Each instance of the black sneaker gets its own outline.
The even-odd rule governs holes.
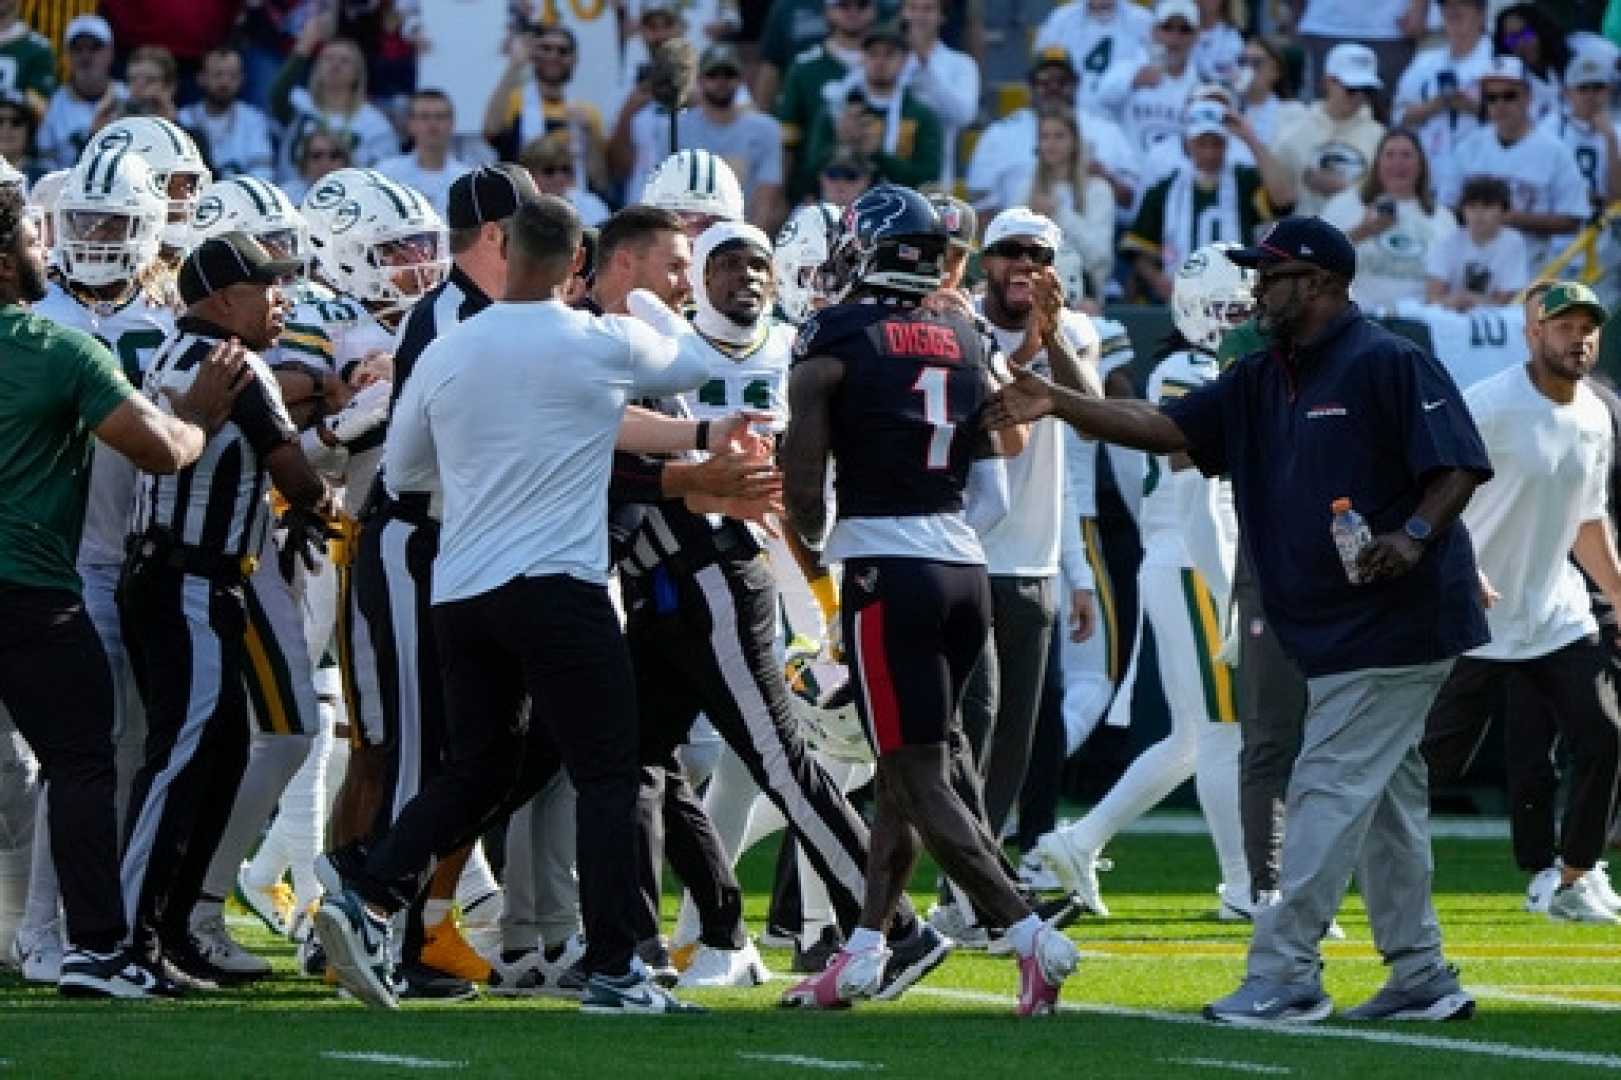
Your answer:
[[[562,970],[540,991],[542,995],[577,1000],[583,1000],[589,987],[590,977],[584,966],[583,955],[566,968]]]
[[[391,978],[391,931],[389,920],[371,913],[358,895],[348,890],[326,892],[315,916],[316,932],[337,980],[363,1002],[374,1007],[395,1009],[397,1002]],[[332,866],[324,857],[317,860],[317,865]]]
[[[680,974],[674,965],[667,946],[663,939],[655,937],[640,941],[636,947],[636,955],[647,969],[650,978],[660,986],[666,988],[672,988],[677,984]]]
[[[952,942],[927,923],[920,921],[918,931],[903,942],[889,941],[888,946],[891,951],[875,1000],[894,1000],[942,963],[951,950]]]
[[[816,941],[808,947],[802,947],[797,938],[793,943],[792,972],[799,974],[818,974],[825,970],[828,964],[844,945],[844,939],[838,928],[832,925],[826,925],[822,930]]]
[[[216,991],[225,986],[246,984],[254,979],[222,968],[205,955],[194,938],[188,936],[184,941],[162,946],[164,959],[172,969],[171,976],[189,990],[202,991]]]
[[[70,948],[64,953],[57,988],[63,996],[141,999],[163,996],[160,976],[137,964],[129,950],[120,948],[103,954],[86,949]]]
[[[477,988],[472,982],[443,972],[419,962],[401,964],[395,971],[393,985],[397,997],[402,1000],[420,1000],[461,1001],[476,998],[478,994]]]
[[[581,1005],[582,1012],[597,1014],[615,1014],[622,1015],[700,1013],[707,1012],[703,1007],[682,1001],[642,973],[634,969],[621,976],[592,975]]]

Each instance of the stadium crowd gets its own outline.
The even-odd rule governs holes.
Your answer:
[[[1078,957],[1065,927],[1110,915],[1098,881],[1108,840],[1192,778],[1213,846],[1216,915],[1257,925],[1247,982],[1206,1015],[1301,1021],[1329,1015],[1313,966],[1351,874],[1359,877],[1393,981],[1349,1019],[1451,1019],[1472,1013],[1429,906],[1428,786],[1458,782],[1484,757],[1503,773],[1526,911],[1573,923],[1621,924],[1605,860],[1621,797],[1619,400],[1595,371],[1621,265],[1620,2],[1546,6],[1485,0],[1263,3],[1109,0],[634,0],[504,5],[499,58],[476,95],[426,81],[448,47],[426,0],[0,0],[0,603],[0,940],[0,964],[78,995],[183,997],[271,974],[227,929],[228,897],[298,946],[299,970],[375,1005],[489,994],[567,996],[598,1012],[686,1011],[675,989],[764,983],[763,944],[788,950],[787,1004],[823,1008],[898,997],[960,947],[1014,955],[1023,1013],[1049,1012]],[[1170,724],[1078,822],[1058,823],[1066,764],[1160,696]],[[744,850],[784,829],[768,923],[746,927],[734,865]],[[899,615],[933,596],[976,615],[933,650]],[[902,890],[921,845],[942,866],[938,902],[918,913]],[[1298,424],[1344,433],[1286,469],[1269,450]],[[883,461],[905,423],[926,432],[914,471]],[[1333,544],[1354,509],[1369,533],[1342,564]],[[687,890],[672,924],[660,906],[666,864]],[[903,387],[868,352],[923,364]],[[1361,359],[1390,378],[1373,388],[1342,372]]]

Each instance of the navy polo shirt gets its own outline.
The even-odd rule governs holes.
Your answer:
[[[1432,538],[1418,566],[1399,578],[1359,585],[1349,583],[1330,532],[1332,500],[1347,496],[1377,534],[1401,528],[1420,503],[1430,473],[1460,467],[1489,480],[1492,472],[1483,443],[1455,383],[1435,358],[1368,319],[1353,305],[1290,358],[1271,350],[1246,354],[1213,383],[1162,406],[1189,440],[1188,454],[1205,475],[1230,475],[1244,542],[1259,583],[1265,610],[1284,649],[1309,677],[1374,667],[1415,665],[1453,657],[1488,640],[1471,540],[1461,520]]]

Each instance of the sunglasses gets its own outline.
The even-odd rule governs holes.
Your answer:
[[[305,156],[306,160],[345,160],[347,156],[343,151],[332,149],[314,149],[306,152]]]
[[[713,78],[733,80],[741,79],[741,73],[735,69],[727,68],[721,68],[711,70],[703,73],[705,78]]]
[[[542,55],[551,55],[567,57],[573,55],[574,49],[566,45],[548,44],[541,44],[536,47],[536,52]]]
[[[573,166],[569,164],[553,165],[545,166],[537,170],[542,176],[572,175],[575,171]]]
[[[866,175],[854,169],[842,166],[824,169],[822,174],[825,178],[836,181],[847,182],[864,179]]]
[[[1520,100],[1522,96],[1521,92],[1517,91],[1503,91],[1505,92],[1489,93],[1483,94],[1483,101],[1488,105],[1509,102],[1514,102]]]
[[[1051,248],[1040,244],[1005,241],[991,246],[985,250],[985,254],[1014,261],[1027,257],[1038,266],[1047,266],[1053,263],[1056,252]]]
[[[1182,35],[1191,35],[1197,32],[1196,28],[1185,21],[1177,20],[1158,25],[1158,29],[1171,33]]]

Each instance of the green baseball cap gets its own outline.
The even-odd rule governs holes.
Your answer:
[[[1541,299],[1540,316],[1544,319],[1557,316],[1573,309],[1584,309],[1590,312],[1601,326],[1607,320],[1608,312],[1592,289],[1582,282],[1559,282],[1547,290]]]

